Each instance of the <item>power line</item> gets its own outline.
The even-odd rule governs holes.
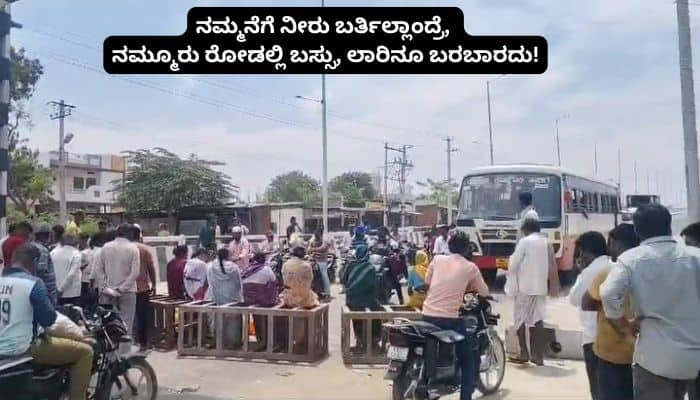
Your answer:
[[[302,107],[278,97],[267,94],[238,85],[224,84],[221,81],[187,77],[193,81],[214,87],[239,93],[246,93],[258,96],[263,96],[276,103],[299,109],[304,109]],[[409,130],[414,135],[427,135],[440,137],[439,133],[419,129],[394,126],[379,122],[361,120],[332,111],[328,111],[328,115],[333,117],[362,125],[375,127],[383,129],[398,131],[405,133]],[[48,32],[33,28],[28,28],[25,30],[39,35],[58,40],[77,46],[102,53],[102,49],[98,47],[57,34]]]

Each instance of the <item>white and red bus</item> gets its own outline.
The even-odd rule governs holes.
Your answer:
[[[533,197],[533,205],[539,216],[542,232],[547,234],[554,247],[558,265],[564,280],[569,281],[572,277],[574,243],[579,234],[591,230],[599,231],[605,235],[617,224],[620,200],[618,187],[613,184],[580,175],[555,166],[528,164],[484,166],[470,171],[462,180],[457,220],[458,229],[469,234],[475,262],[480,268],[487,281],[494,282],[498,269],[506,269],[519,235],[520,214],[519,193],[530,192]]]

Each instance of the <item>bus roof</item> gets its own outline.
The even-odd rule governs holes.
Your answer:
[[[612,187],[617,188],[616,184],[598,179],[589,177],[585,175],[576,173],[561,167],[549,164],[537,164],[521,163],[519,164],[505,164],[484,166],[471,169],[466,175],[471,175],[495,173],[511,173],[515,172],[538,173],[542,173],[553,174],[559,176],[563,174],[574,176]]]

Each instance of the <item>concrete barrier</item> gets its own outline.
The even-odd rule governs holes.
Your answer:
[[[546,348],[545,357],[548,358],[576,360],[583,360],[582,339],[582,333],[579,331],[558,329],[557,326],[545,324],[545,328],[549,328],[553,330],[554,339],[561,344],[562,350],[560,353],[553,353],[548,345]],[[520,350],[515,327],[508,327],[506,330],[506,352],[508,356],[517,356]],[[528,343],[529,341],[529,332],[528,334]]]

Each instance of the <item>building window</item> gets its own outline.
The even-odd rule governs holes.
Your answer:
[[[97,181],[95,177],[87,177],[85,181],[85,188],[88,188],[92,186],[96,186],[97,185]]]
[[[99,198],[100,196],[100,191],[94,191],[94,196],[95,198]]]
[[[73,180],[73,190],[76,191],[81,191],[85,189],[85,181],[83,177],[74,177]]]

